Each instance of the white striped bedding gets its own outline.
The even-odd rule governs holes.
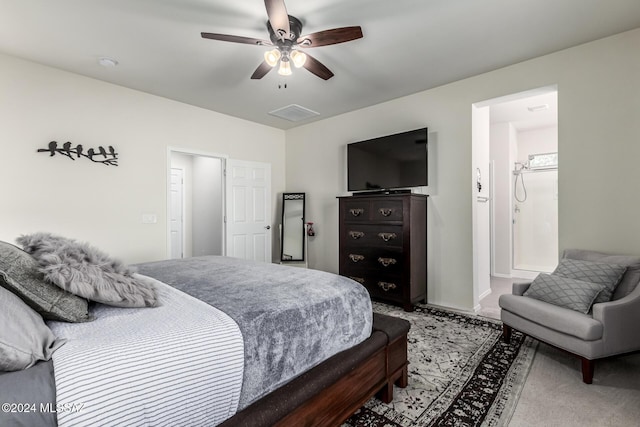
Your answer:
[[[97,317],[93,322],[76,324],[48,322],[55,335],[69,340],[53,354],[57,398],[59,427],[76,426],[122,425],[133,426],[209,426],[216,425],[234,414],[237,409],[242,386],[244,359],[243,339],[237,324],[222,311],[151,278],[147,278],[156,284],[162,306],[155,308],[127,309],[99,305],[91,312]]]

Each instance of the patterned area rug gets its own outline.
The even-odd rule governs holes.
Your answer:
[[[514,330],[510,344],[503,344],[501,337],[502,327],[500,321],[436,308],[419,304],[414,312],[408,313],[398,308],[374,302],[374,311],[408,319],[412,323],[408,338],[409,346],[409,385],[405,390],[394,386],[394,400],[388,405],[375,398],[368,401],[364,407],[346,421],[344,427],[503,426],[508,424],[529,371],[538,343]]]

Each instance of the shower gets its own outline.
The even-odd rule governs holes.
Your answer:
[[[527,160],[514,162],[512,174],[513,178],[512,213],[512,270],[543,271],[551,271],[557,262],[557,182],[558,160],[557,152],[529,154]]]
[[[529,154],[527,162],[514,162],[514,166],[513,175],[515,176],[514,183],[514,196],[515,200],[521,203],[525,202],[527,199],[527,192],[523,174],[525,172],[542,172],[546,171],[557,170],[558,166],[558,156],[556,151],[551,153]],[[520,187],[522,191],[522,197],[518,197],[518,177],[520,181]]]

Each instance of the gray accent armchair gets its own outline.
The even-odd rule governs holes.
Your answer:
[[[640,350],[640,285],[640,258],[627,256],[611,255],[593,251],[569,249],[564,252],[563,258],[621,265],[627,266],[627,270],[617,286],[611,301],[594,304],[591,312],[586,314],[524,296],[524,292],[529,288],[530,283],[513,283],[513,293],[500,296],[499,301],[503,326],[503,339],[508,342],[513,328],[525,334],[575,355],[582,360],[582,374],[584,383],[591,384],[593,379],[594,360]]]

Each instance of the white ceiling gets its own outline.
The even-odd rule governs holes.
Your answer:
[[[544,93],[490,105],[490,120],[492,124],[496,123],[507,122],[511,123],[517,131],[523,131],[553,126],[558,124],[558,103],[556,90]]]
[[[265,3],[255,0],[0,0],[0,51],[43,64],[282,129],[286,129],[410,94],[624,31],[640,27],[640,0],[395,0],[286,0],[288,13],[302,20],[304,34],[337,27],[361,25],[365,38],[347,43],[313,49],[308,51],[336,74],[326,82],[303,69],[294,69],[293,75],[285,80],[273,70],[261,80],[250,80],[250,76],[262,60],[263,47],[201,39],[200,32],[212,32],[267,39]],[[291,104],[297,104],[320,113],[317,117],[297,122],[292,122],[271,116],[268,112]],[[98,57],[115,58],[120,63],[115,69],[98,66]],[[277,88],[286,82],[287,88]]]

